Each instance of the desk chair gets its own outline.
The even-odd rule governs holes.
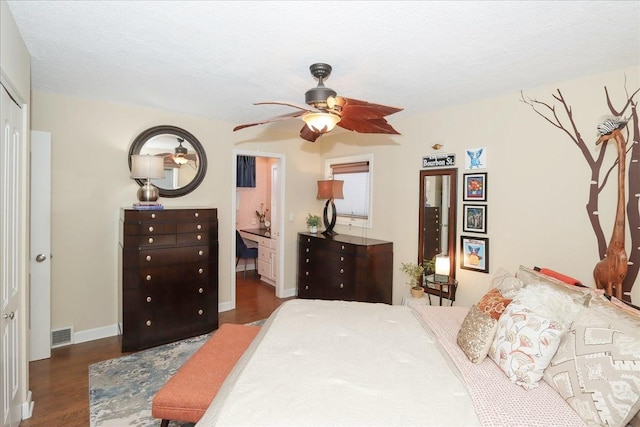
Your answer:
[[[249,248],[245,243],[238,230],[236,230],[236,268],[240,259],[245,259],[243,277],[247,278],[246,277],[246,267],[248,259],[254,259],[254,264],[257,271],[258,248]]]

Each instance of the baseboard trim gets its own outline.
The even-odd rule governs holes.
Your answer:
[[[234,304],[230,301],[226,302],[219,303],[219,306],[218,311],[221,312],[229,311],[235,309],[235,304]]]
[[[114,324],[108,326],[76,332],[73,335],[73,340],[72,344],[77,344],[90,341],[114,336],[118,335],[119,331],[118,324]]]
[[[32,392],[33,391],[29,390],[26,397],[26,401],[22,403],[21,408],[21,416],[22,420],[28,419],[32,417],[33,412],[34,402],[32,399]]]

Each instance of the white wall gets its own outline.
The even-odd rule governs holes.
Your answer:
[[[53,327],[72,325],[79,331],[116,323],[118,209],[135,201],[136,184],[130,180],[126,158],[131,141],[144,129],[161,124],[177,125],[193,133],[203,144],[210,164],[203,185],[184,198],[160,200],[165,205],[213,205],[220,210],[220,303],[230,299],[231,221],[232,155],[233,148],[286,154],[287,160],[285,217],[294,212],[296,221],[286,223],[285,272],[286,289],[295,287],[296,265],[296,233],[305,228],[306,212],[322,212],[323,202],[315,199],[315,181],[322,177],[324,158],[370,152],[374,154],[373,227],[364,231],[337,226],[338,232],[394,241],[394,303],[398,303],[408,291],[399,269],[400,263],[417,259],[418,211],[418,182],[422,156],[432,153],[433,143],[445,144],[442,153],[456,153],[460,183],[464,172],[464,149],[483,146],[488,148],[488,230],[491,273],[502,267],[514,272],[520,264],[552,267],[592,285],[592,270],[597,260],[596,243],[584,209],[590,172],[581,154],[564,134],[547,123],[519,100],[518,92],[412,117],[392,116],[388,120],[401,132],[401,136],[365,135],[336,130],[312,144],[298,138],[299,123],[275,124],[231,133],[232,124],[155,110],[34,92],[32,128],[53,133]],[[555,89],[560,88],[573,107],[576,120],[587,141],[595,140],[596,124],[607,111],[602,86],[607,86],[617,101],[624,98],[625,73],[630,92],[640,86],[639,68],[630,68],[533,89],[525,88],[525,95],[549,101]],[[471,305],[488,289],[491,275],[457,269],[459,305]],[[599,201],[608,240],[615,206],[615,195],[609,193]],[[457,235],[461,235],[461,215],[458,216]],[[634,300],[640,299],[640,287],[634,290]],[[463,203],[459,185],[458,207]]]

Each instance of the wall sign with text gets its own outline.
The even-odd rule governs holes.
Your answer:
[[[447,154],[445,155],[434,155],[426,156],[422,158],[422,168],[446,167],[450,167],[455,165],[455,154]]]

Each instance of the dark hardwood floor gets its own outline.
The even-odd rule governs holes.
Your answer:
[[[110,337],[84,343],[53,349],[51,358],[30,363],[30,389],[32,393],[32,399],[35,403],[32,417],[21,422],[20,427],[89,427],[88,366],[95,363],[124,355],[120,349],[120,341],[118,337]],[[243,324],[266,318],[281,304],[287,299],[275,298],[274,288],[260,281],[255,271],[247,271],[246,280],[241,272],[236,275],[236,309],[219,314],[219,323],[230,323]]]

